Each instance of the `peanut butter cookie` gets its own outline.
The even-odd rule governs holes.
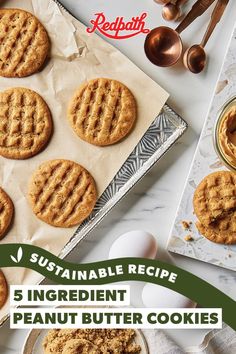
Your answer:
[[[198,231],[204,236],[210,240],[217,243],[230,244],[236,243],[236,173],[228,171],[218,171],[206,176],[199,185],[195,192],[193,201],[195,213],[199,220],[196,224]]]
[[[116,143],[127,135],[132,128],[136,119],[136,102],[134,97],[130,90],[123,84],[115,80],[103,78],[99,78],[90,81],[82,85],[76,92],[70,103],[68,111],[68,118],[73,128],[78,136],[89,143],[100,146],[104,146]]]
[[[51,137],[52,129],[52,122],[50,110],[45,102],[40,95],[33,91],[25,88],[11,88],[0,93],[0,155],[1,155],[7,158],[18,159],[25,159],[33,156],[40,152],[46,145]]]
[[[206,226],[214,222],[218,219],[223,217],[231,213],[236,210],[236,173],[228,171],[219,171],[208,175],[201,182],[196,189],[193,200],[194,210],[196,215],[202,224]]]
[[[13,203],[11,199],[5,191],[1,188],[0,189],[0,239],[2,239],[5,235],[11,223],[13,217],[14,211],[14,207]]]
[[[50,45],[48,34],[43,26],[35,16],[28,12],[18,9],[0,9],[0,76],[9,77],[24,77],[32,74],[39,70],[44,63],[49,51]]]
[[[6,279],[2,271],[0,269],[0,309],[2,308],[6,301],[8,294],[8,287]]]
[[[211,241],[222,244],[235,244],[236,242],[236,232],[231,232],[226,230],[224,231],[216,224],[205,226],[199,222],[197,222],[196,225],[197,228],[200,233],[204,236]]]
[[[86,169],[75,162],[67,160],[57,159],[59,160],[54,160],[48,161],[40,165],[33,175],[29,187],[29,199],[33,211],[38,218],[51,225],[59,227],[70,227],[79,224],[86,218],[87,218],[93,209],[96,202],[97,196],[94,179]]]

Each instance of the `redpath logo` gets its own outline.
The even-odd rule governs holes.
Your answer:
[[[142,33],[145,34],[149,33],[151,31],[145,27],[145,20],[147,17],[147,13],[142,13],[140,16],[134,17],[129,21],[127,22],[124,21],[124,17],[118,17],[112,22],[107,21],[105,16],[103,12],[94,14],[96,17],[90,21],[92,27],[87,29],[87,33],[92,33],[97,30],[105,36],[109,38],[116,39],[127,39]],[[125,33],[126,34],[120,34]]]

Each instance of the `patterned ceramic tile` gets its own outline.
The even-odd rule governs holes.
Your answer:
[[[222,170],[226,169],[219,159],[215,151],[213,140],[214,125],[221,110],[224,105],[228,100],[236,95],[236,29],[235,29],[223,67],[212,103],[211,108],[203,129],[189,175],[187,181],[174,224],[168,246],[168,250],[179,254],[233,270],[236,270],[236,246],[226,246],[216,244],[208,240],[199,234],[195,226],[196,217],[193,213],[193,206],[192,201],[194,192],[196,187],[203,178],[210,173],[218,170]],[[182,223],[183,219],[191,223],[190,230],[184,230]],[[190,234],[193,238],[193,241],[186,241],[185,237]]]

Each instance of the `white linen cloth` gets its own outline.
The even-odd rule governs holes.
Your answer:
[[[189,353],[194,354],[236,354],[236,333],[233,329],[228,326],[224,324],[222,329],[213,330],[208,333],[205,337],[202,343],[198,346],[190,347],[182,349],[171,339],[161,330],[143,330],[149,349],[150,354],[185,354]]]

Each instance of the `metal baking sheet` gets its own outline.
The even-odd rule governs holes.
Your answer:
[[[169,251],[225,268],[236,271],[236,245],[230,245],[218,244],[210,241],[201,235],[196,228],[195,223],[197,219],[193,212],[193,195],[197,186],[204,177],[213,172],[221,170],[227,170],[227,167],[223,165],[216,152],[214,146],[214,127],[217,119],[224,105],[231,98],[236,95],[235,77],[236,71],[236,60],[235,56],[236,46],[236,30],[235,28],[232,38],[219,80],[217,88],[211,107],[209,115],[205,123],[199,142],[191,170],[190,171],[174,224],[169,241],[168,248]],[[184,230],[181,223],[184,220],[192,222],[190,230]],[[190,233],[193,238],[193,241],[187,241],[183,238]]]
[[[98,200],[92,213],[89,218],[84,221],[78,228],[70,240],[61,251],[59,257],[63,259],[79,244],[80,244],[111,210],[138,182],[173,145],[183,134],[187,128],[187,123],[166,104],[161,112],[156,118],[148,129],[139,143],[106,189]],[[6,322],[9,317],[9,315],[1,320],[0,327]]]

